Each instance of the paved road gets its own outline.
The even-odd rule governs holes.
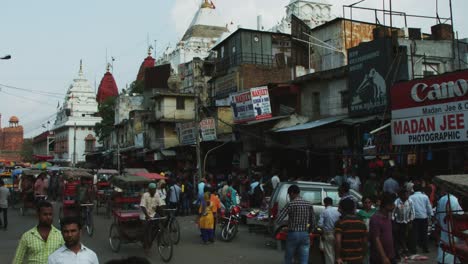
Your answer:
[[[269,241],[269,237],[259,234],[249,233],[246,227],[241,226],[238,236],[231,242],[227,243],[218,241],[210,245],[205,245],[201,244],[198,230],[194,222],[194,217],[182,217],[178,219],[181,226],[181,242],[174,249],[174,256],[171,263],[210,263],[243,264],[256,263],[282,263],[283,253],[267,245]],[[102,264],[111,259],[135,255],[140,256],[144,256],[142,247],[138,244],[123,244],[119,253],[113,253],[109,247],[108,238],[109,227],[112,221],[102,216],[95,216],[95,222],[96,228],[94,236],[90,239],[84,232],[82,235],[82,240],[84,244],[96,252]],[[30,211],[24,216],[19,215],[18,210],[9,209],[9,229],[6,231],[0,230],[0,258],[3,263],[8,263],[13,258],[18,241],[22,233],[31,228],[37,223],[34,212]],[[435,247],[429,255],[429,261],[420,261],[417,263],[436,263]],[[155,249],[148,258],[154,263],[162,263]],[[313,260],[312,263],[320,263],[316,256],[312,256]],[[54,210],[57,216],[58,210]]]
[[[237,263],[281,263],[282,253],[265,245],[270,238],[260,234],[252,234],[247,231],[245,227],[241,227],[238,236],[232,242],[228,243],[217,241],[213,244],[209,245],[202,245],[197,228],[194,222],[194,217],[182,217],[178,219],[181,226],[181,242],[174,249],[174,256],[171,263],[218,263],[234,264]],[[111,259],[135,255],[144,256],[142,247],[138,244],[123,244],[118,254],[111,251],[108,241],[108,234],[111,221],[100,215],[95,217],[96,231],[91,239],[83,232],[82,237],[83,243],[97,253],[101,264]],[[17,210],[9,209],[9,229],[6,231],[0,230],[0,258],[2,263],[9,263],[13,257],[20,236],[24,232],[31,228],[37,223],[34,212],[30,211],[24,216],[20,216]],[[163,263],[154,249],[149,258],[154,263]],[[57,216],[58,210],[54,210]],[[53,222],[57,223],[57,219]]]

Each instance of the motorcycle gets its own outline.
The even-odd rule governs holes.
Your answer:
[[[236,235],[238,231],[238,227],[240,222],[240,211],[241,211],[239,206],[232,206],[231,208],[228,216],[222,215],[221,218],[222,219],[221,226],[221,239],[224,241],[228,242],[232,240]]]

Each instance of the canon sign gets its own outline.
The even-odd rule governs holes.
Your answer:
[[[468,84],[466,79],[460,79],[456,81],[444,82],[440,84],[433,84],[429,86],[425,83],[418,83],[413,86],[411,90],[411,98],[416,102],[423,102],[427,100],[431,101],[464,96],[468,94]]]

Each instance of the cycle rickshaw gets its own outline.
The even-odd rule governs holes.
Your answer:
[[[112,191],[111,183],[112,177],[119,175],[119,173],[117,170],[107,169],[101,169],[97,171],[95,178],[95,206],[96,214],[99,214],[99,208],[106,207],[106,215],[110,218],[110,212],[108,204],[113,190]]]
[[[64,170],[62,178],[63,182],[62,201],[62,205],[59,210],[59,221],[64,217],[79,217],[84,228],[89,236],[92,236],[94,232],[94,224],[92,210],[94,203],[93,181],[94,177],[86,171],[77,169],[78,170]]]
[[[151,181],[145,177],[129,175],[124,176],[116,176],[111,180],[115,190],[112,196],[112,206],[113,223],[110,228],[109,233],[109,241],[112,251],[118,252],[122,244],[143,242],[145,235],[143,220],[140,220],[140,210],[139,205],[142,193]],[[173,253],[173,245],[169,231],[163,223],[168,217],[156,217],[148,221],[155,221],[153,225],[154,228],[151,233],[151,241],[156,241],[157,251],[163,261],[167,262],[171,260]]]
[[[45,199],[45,196],[40,196],[42,195],[36,196],[34,193],[34,186],[37,176],[43,171],[39,170],[29,169],[24,169],[22,173],[18,183],[18,188],[20,192],[19,196],[21,197],[22,204],[19,205],[19,211],[20,215],[24,216],[28,208],[29,209],[35,209],[37,201],[41,199]]]
[[[433,179],[435,183],[450,192],[447,196],[445,208],[438,208],[435,216],[438,221],[436,227],[440,231],[440,235],[438,243],[442,251],[444,263],[452,262],[448,254],[453,255],[453,263],[459,263],[468,264],[468,217],[467,204],[462,202],[468,200],[468,175],[461,175],[447,175],[437,176]],[[456,201],[454,196],[451,199],[450,195],[456,195],[457,199],[460,204],[452,204]]]

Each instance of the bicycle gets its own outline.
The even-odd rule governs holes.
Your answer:
[[[93,218],[92,209],[94,205],[93,203],[88,203],[84,204],[80,204],[80,209],[81,219],[83,227],[84,228],[86,229],[87,233],[90,237],[92,237],[94,232],[94,223]]]
[[[178,210],[175,208],[166,208],[162,210],[166,212],[167,212],[168,217],[166,221],[166,227],[169,231],[170,233],[171,239],[174,245],[177,245],[180,241],[180,226],[175,216],[175,212]]]

